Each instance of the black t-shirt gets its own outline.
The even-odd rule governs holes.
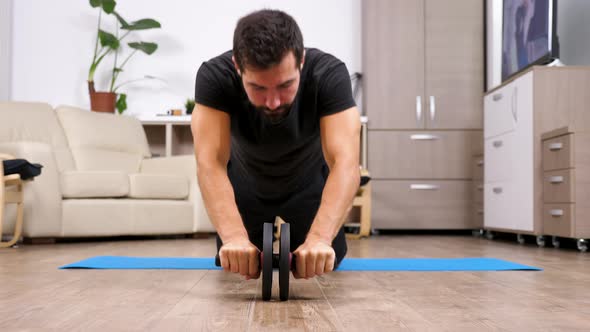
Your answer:
[[[261,198],[274,198],[285,197],[294,192],[304,189],[310,178],[326,168],[321,146],[319,118],[324,116],[336,113],[355,106],[355,102],[352,96],[350,77],[345,64],[333,56],[316,49],[306,49],[304,66],[301,73],[299,88],[291,109],[284,119],[276,123],[272,123],[249,102],[240,77],[233,64],[231,51],[222,54],[202,64],[197,74],[195,89],[195,102],[228,113],[231,118],[231,154],[228,169],[228,175],[232,184],[241,183],[247,185]]]

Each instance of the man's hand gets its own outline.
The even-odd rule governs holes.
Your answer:
[[[220,249],[219,254],[221,265],[225,272],[239,273],[246,278],[246,280],[259,278],[260,274],[259,261],[260,253],[257,247],[251,243],[248,239],[238,240],[227,242]]]
[[[296,270],[292,272],[296,279],[303,278],[307,279],[330,272],[334,269],[335,259],[335,252],[331,245],[325,241],[308,238],[304,243],[295,250],[294,254],[296,261]]]

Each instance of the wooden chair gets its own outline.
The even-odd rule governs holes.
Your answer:
[[[352,239],[357,239],[370,236],[371,226],[371,181],[363,186],[360,187],[354,200],[352,207],[360,207],[360,219],[359,232],[355,234],[351,233],[346,234],[347,238]],[[369,172],[365,169],[361,169],[361,175],[365,176],[369,176]]]
[[[0,154],[0,248],[12,247],[19,239],[22,233],[23,215],[23,182],[21,179],[19,174],[13,174],[4,176],[4,168],[2,162],[3,160],[12,159],[16,159],[12,156],[4,154]],[[2,242],[2,233],[4,206],[9,203],[17,204],[17,212],[16,221],[14,229],[14,234],[11,240],[7,242]]]

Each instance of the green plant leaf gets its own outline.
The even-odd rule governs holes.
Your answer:
[[[99,36],[100,42],[102,47],[108,47],[114,50],[118,49],[120,45],[119,41],[114,35],[103,30],[99,30]]]
[[[127,44],[132,48],[138,50],[140,50],[149,55],[153,53],[157,50],[158,46],[156,43],[146,42],[131,42]]]
[[[113,72],[121,72],[124,70],[121,68],[115,68],[114,67]]]
[[[131,24],[124,27],[122,27],[122,29],[129,30],[143,30],[157,28],[161,28],[161,24],[157,21],[153,19],[149,18],[145,18],[147,19],[141,19],[137,21],[132,22]]]
[[[96,8],[102,5],[102,0],[90,0],[89,2],[92,8]]]
[[[113,14],[114,14],[121,25],[122,30],[123,29],[127,29],[129,26],[129,25],[126,20],[115,11]]]
[[[113,13],[116,4],[115,0],[102,0],[101,2],[102,8],[105,12],[105,13],[109,14]]]
[[[121,114],[127,109],[127,106],[126,99],[127,95],[122,93],[118,95],[118,99],[116,103],[116,107],[120,115]]]
[[[185,104],[186,114],[192,114],[193,110],[195,106],[195,100],[190,98],[186,100]]]

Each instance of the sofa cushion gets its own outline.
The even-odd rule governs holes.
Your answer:
[[[186,200],[153,200],[131,199],[74,199],[63,201],[63,237],[100,236],[176,234],[193,233],[193,206],[191,202]]]
[[[130,188],[129,197],[133,198],[152,199],[187,199],[189,192],[189,180],[186,176],[155,174],[141,174],[130,174],[129,177]]]
[[[129,194],[129,179],[127,173],[119,171],[66,171],[61,174],[61,180],[62,194],[64,198],[99,198],[124,197]]]
[[[146,136],[140,121],[133,117],[94,112],[66,106],[60,106],[55,110],[62,125],[78,170],[116,170],[131,173],[138,172],[142,159],[151,156]]]
[[[69,149],[67,140],[61,125],[52,107],[48,104],[44,103],[22,102],[0,102],[0,143],[36,142],[47,143],[51,146],[57,165],[59,171],[70,170],[75,169],[73,159]]]

